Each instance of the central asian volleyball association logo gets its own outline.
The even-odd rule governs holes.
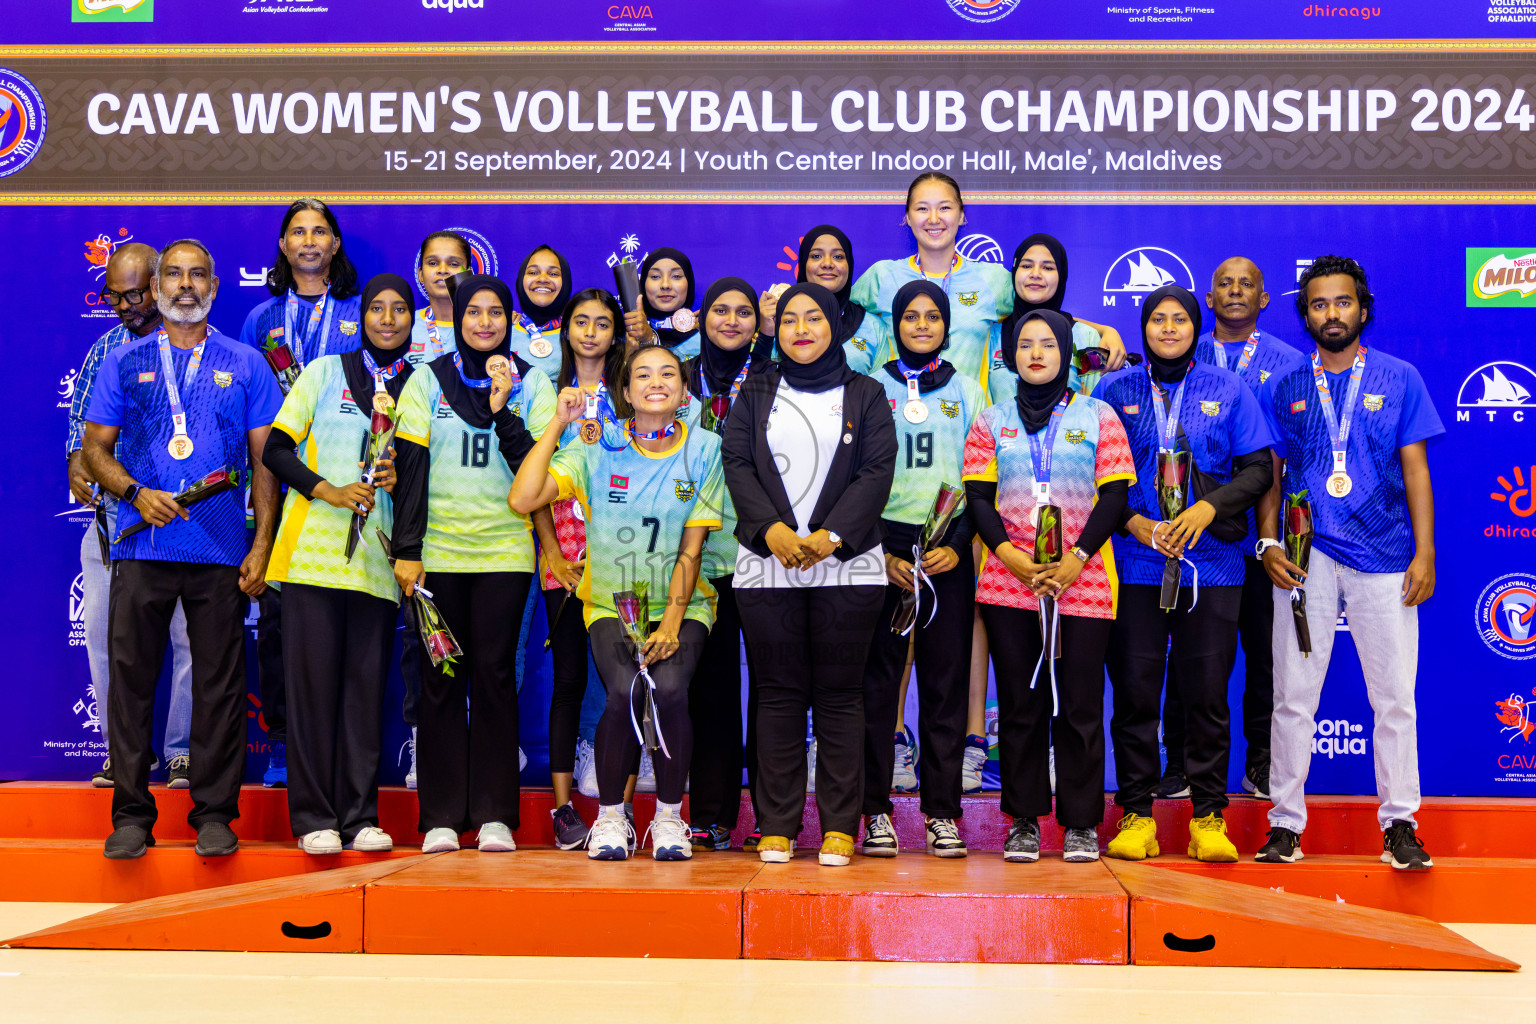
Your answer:
[[[47,114],[41,95],[30,81],[10,69],[0,67],[0,178],[17,172],[30,163],[40,149],[45,137],[47,128]]]
[[[1005,17],[1020,5],[1021,0],[945,0],[948,7],[955,13],[966,20],[979,23],[989,23]]]
[[[1475,611],[1475,622],[1479,634],[1486,644],[1497,653],[1512,660],[1526,660],[1536,656],[1536,577],[1523,573],[1513,573],[1499,577],[1487,586],[1479,597]]]

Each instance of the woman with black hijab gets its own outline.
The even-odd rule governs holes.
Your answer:
[[[737,553],[735,513],[727,495],[721,529],[710,534],[704,548],[702,574],[716,593],[716,620],[704,646],[688,697],[694,726],[694,746],[689,786],[693,850],[700,851],[727,850],[739,815],[743,763],[741,681],[742,625],[732,585]],[[700,354],[683,364],[688,395],[678,416],[692,428],[722,434],[745,381],[767,363],[752,354],[759,324],[759,312],[750,283],[731,276],[712,283],[703,295]],[[755,686],[749,681],[747,763],[750,790],[756,782]]]
[[[797,257],[796,283],[818,283],[834,294],[840,306],[837,339],[844,347],[849,366],[859,373],[871,374],[888,356],[888,343],[882,332],[879,318],[867,318],[865,309],[850,299],[855,266],[853,248],[846,234],[832,224],[821,224],[812,228],[802,236]],[[765,358],[770,357],[774,316],[779,296],[789,286],[779,285],[762,293],[760,301],[763,320],[762,339],[755,354]]]
[[[629,345],[660,344],[675,352],[682,361],[699,354],[698,317],[692,307],[695,296],[694,271],[687,256],[675,248],[663,247],[649,253],[640,266],[642,310],[626,312],[625,329]]]
[[[723,448],[725,475],[737,516],[738,551],[733,586],[758,684],[758,755],[759,857],[772,863],[789,860],[799,828],[806,793],[805,716],[811,709],[818,746],[816,795],[824,836],[819,860],[825,865],[847,865],[852,855],[861,801],[863,729],[862,672],[885,592],[882,512],[890,495],[897,454],[895,426],[880,383],[851,370],[835,337],[840,308],[835,296],[820,285],[805,282],[788,289],[775,310],[779,361],[746,378],[725,429]]]
[[[387,461],[370,481],[358,460],[375,410],[389,416],[413,369],[406,357],[414,312],[411,289],[399,275],[381,274],[369,281],[361,296],[362,338],[358,349],[313,360],[285,399],[263,453],[263,462],[288,488],[286,504],[266,579],[283,585],[283,656],[289,708],[289,818],[300,848],[309,854],[335,854],[344,849],[388,851],[392,838],[378,827],[377,791],[382,709],[399,595],[385,555],[376,541],[365,538],[349,558],[345,552],[354,512],[368,510],[367,534],[392,528],[393,465]]]
[[[424,582],[464,654],[435,666],[424,653],[417,736],[419,829],[426,834],[422,852],[457,850],[459,834],[478,826],[480,851],[511,851],[519,810],[515,660],[519,621],[536,567],[529,519],[511,512],[505,501],[516,467],[552,418],[556,395],[547,377],[510,352],[508,335],[513,310],[510,290],[497,278],[477,274],[459,285],[454,294],[455,349],[414,374],[401,397],[397,433],[399,483],[396,489],[394,534],[395,577],[407,597]]]
[[[564,256],[550,246],[542,245],[530,253],[520,266],[514,286],[518,312],[510,331],[511,351],[552,379],[558,376],[562,360],[560,338],[563,314],[572,295],[572,283],[569,265]]]
[[[1122,584],[1107,662],[1115,702],[1111,725],[1118,778],[1118,801],[1126,813],[1106,851],[1111,857],[1138,860],[1159,854],[1152,812],[1153,792],[1161,777],[1158,743],[1159,707],[1165,674],[1178,686],[1187,713],[1186,766],[1194,804],[1188,855],[1199,860],[1234,861],[1238,858],[1223,821],[1230,740],[1227,687],[1236,652],[1238,618],[1245,567],[1246,512],[1272,485],[1271,433],[1252,393],[1236,374],[1193,359],[1201,318],[1200,304],[1186,289],[1172,285],[1153,290],[1140,307],[1148,372],[1124,373],[1101,383],[1095,393],[1116,411],[1125,427],[1138,478],[1131,490],[1115,546]],[[1185,495],[1184,510],[1167,521],[1158,494],[1170,487]],[[1159,462],[1169,467],[1160,480]]]
[[[1116,570],[1109,538],[1119,523],[1129,484],[1136,476],[1122,424],[1106,403],[1076,393],[1068,387],[1072,338],[1068,319],[1053,310],[1035,310],[1015,322],[1003,345],[1006,363],[1016,375],[1015,396],[984,411],[972,428],[965,451],[965,481],[971,516],[990,552],[978,581],[977,599],[996,667],[999,758],[1002,775],[1001,809],[1013,819],[1003,850],[1005,861],[1036,861],[1040,850],[1038,818],[1052,811],[1049,751],[1055,746],[1055,815],[1064,832],[1063,859],[1089,862],[1100,857],[1096,828],[1103,818],[1104,739],[1102,718],[1104,659],[1116,605]],[[1059,557],[1036,562],[1037,507],[1058,507],[1062,544]],[[1044,627],[1057,632],[1059,659],[1044,657]],[[1043,624],[1040,597],[1052,598],[1054,610]]]

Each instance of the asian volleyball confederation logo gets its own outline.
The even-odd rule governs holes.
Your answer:
[[[980,23],[989,23],[1005,17],[1020,5],[1021,0],[945,0],[948,7],[961,17],[969,21]]]
[[[1488,585],[1479,597],[1475,611],[1475,624],[1479,634],[1486,644],[1497,653],[1512,660],[1527,660],[1536,656],[1536,577],[1523,573],[1513,573],[1499,577]]]
[[[0,178],[17,172],[30,163],[40,149],[45,137],[47,128],[47,115],[41,94],[27,79],[7,68],[0,68]]]

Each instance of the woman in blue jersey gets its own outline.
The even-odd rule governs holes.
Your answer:
[[[735,514],[727,494],[724,504],[721,530],[711,533],[705,548],[702,574],[716,594],[716,619],[701,656],[689,697],[695,739],[689,789],[694,850],[726,850],[739,816],[743,764],[741,687],[742,627],[732,585],[736,559]],[[700,354],[683,364],[688,393],[681,416],[690,426],[721,435],[743,384],[752,373],[761,371],[767,360],[752,355],[759,325],[759,312],[752,287],[740,278],[726,277],[708,286],[701,305],[702,325]],[[749,684],[747,766],[749,785],[755,780],[755,688]]]
[[[888,341],[882,333],[883,321],[877,317],[867,317],[865,308],[851,299],[855,268],[853,248],[846,234],[832,224],[822,224],[813,227],[802,236],[798,252],[796,283],[811,282],[825,287],[837,298],[840,309],[837,337],[844,347],[849,366],[859,373],[870,373],[887,357]],[[779,295],[789,286],[779,285],[761,294],[762,337],[754,354],[765,358],[771,357],[773,324]]]
[[[588,551],[577,595],[582,600],[594,659],[609,695],[595,742],[600,810],[587,839],[588,856],[597,860],[627,860],[634,833],[623,808],[626,783],[638,754],[638,723],[647,712],[647,687],[655,707],[657,809],[650,828],[654,860],[684,860],[692,856],[688,825],[680,814],[693,746],[687,691],[714,616],[714,592],[698,575],[707,532],[720,528],[724,493],[718,436],[691,428],[676,417],[686,392],[681,361],[663,346],[642,346],[629,355],[614,390],[624,425],[585,433],[559,450],[557,430],[588,417],[587,396],[577,388],[563,389],[551,428],[527,456],[506,497],[512,509],[527,512],[563,498],[577,498],[586,517]],[[637,623],[646,638],[638,650],[629,642],[619,616],[617,592],[638,591],[645,584],[644,610]]]
[[[1111,406],[1123,422],[1136,465],[1136,482],[1131,488],[1115,553],[1122,584],[1106,662],[1115,700],[1111,726],[1118,780],[1118,800],[1125,813],[1106,852],[1113,857],[1136,860],[1159,854],[1152,812],[1153,792],[1161,777],[1158,743],[1159,707],[1165,676],[1177,679],[1187,714],[1186,762],[1193,803],[1188,854],[1199,860],[1234,861],[1238,858],[1222,819],[1230,743],[1227,686],[1236,651],[1238,614],[1245,571],[1246,512],[1272,485],[1271,435],[1253,394],[1236,374],[1193,360],[1201,316],[1198,301],[1181,286],[1166,286],[1151,293],[1140,307],[1147,372],[1127,372],[1101,382],[1094,395]],[[1167,522],[1158,490],[1171,485],[1186,494],[1185,510]],[[1166,452],[1170,466],[1188,453],[1185,485],[1170,470],[1166,486],[1159,475],[1159,455]],[[1162,608],[1165,589],[1174,607]]]
[[[375,411],[391,414],[413,368],[405,357],[414,311],[409,285],[395,274],[373,277],[362,293],[363,340],[360,349],[314,360],[283,403],[263,453],[263,462],[289,490],[266,580],[283,585],[283,654],[289,711],[289,818],[301,849],[310,854],[334,854],[346,849],[383,852],[392,848],[392,838],[378,827],[377,792],[382,708],[399,594],[386,556],[372,535],[374,528],[390,533],[393,507],[383,492],[393,487],[392,466],[383,464],[385,476],[362,482],[357,457]],[[371,512],[365,535],[350,557],[345,553],[354,513],[359,507]]]
[[[649,253],[640,266],[642,309],[626,313],[625,328],[629,345],[659,344],[677,353],[681,360],[699,354],[698,317],[693,308],[695,293],[694,271],[687,256],[675,248],[663,247]]]
[[[889,583],[864,672],[865,722],[863,812],[866,818],[862,849],[866,856],[891,857],[899,852],[890,797],[899,696],[909,646],[915,645],[921,746],[925,754],[921,804],[926,819],[926,849],[938,857],[965,857],[966,847],[958,832],[974,605],[974,567],[971,548],[972,525],[962,507],[926,553],[918,549],[923,527],[943,487],[961,489],[965,442],[972,423],[987,403],[979,383],[958,374],[944,356],[951,310],[948,296],[932,281],[910,281],[897,291],[891,311],[897,355],[875,374],[894,413],[898,439],[895,479],[882,516],[886,533],[884,558]],[[916,591],[918,616],[910,632],[896,632],[891,624],[904,597]]]
[[[570,801],[581,738],[584,700],[588,684],[588,639],[583,602],[575,593],[582,577],[587,547],[584,514],[576,498],[566,498],[534,511],[531,516],[539,541],[542,567],[541,582],[545,602],[553,666],[553,686],[549,716],[549,760],[556,805],[551,814],[557,847],[572,850],[584,844],[588,829]],[[560,329],[561,359],[556,378],[561,388],[578,388],[585,404],[582,420],[566,426],[559,439],[562,446],[580,442],[583,426],[590,421],[599,429],[617,422],[606,382],[618,380],[626,356],[621,335],[623,314],[615,297],[595,287],[578,293],[566,306]]]
[[[449,282],[453,277],[470,269],[472,261],[470,246],[463,236],[453,230],[441,230],[429,234],[420,245],[416,265],[417,282],[430,304],[419,311],[412,323],[411,342],[408,358],[415,364],[425,364],[455,350],[455,340],[453,329],[453,300]]]
[[[553,379],[558,375],[562,360],[561,335],[561,318],[573,293],[570,267],[564,256],[550,246],[542,245],[530,253],[520,266],[514,285],[519,312],[512,330],[512,351]]]
[[[427,587],[464,654],[435,666],[424,656],[418,730],[419,829],[426,834],[422,852],[457,850],[460,834],[476,827],[481,852],[514,851],[513,831],[519,824],[518,710],[514,667],[520,618],[536,568],[531,527],[526,517],[510,514],[505,499],[516,466],[553,414],[555,394],[546,376],[509,352],[508,331],[512,310],[511,290],[497,278],[475,274],[456,288],[454,301],[456,349],[413,374],[402,395],[397,423],[398,482],[394,496],[395,577],[408,597],[419,584]]]

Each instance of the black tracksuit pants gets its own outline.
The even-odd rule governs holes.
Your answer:
[[[258,682],[262,707],[262,716],[266,726],[269,741],[286,743],[288,718],[282,625],[282,591],[275,587],[269,587],[258,597],[257,650]]]
[[[718,825],[733,831],[739,818],[743,764],[741,678],[742,648],[742,625],[730,574],[708,580],[717,593],[715,623],[707,638],[689,692],[689,708],[693,723],[694,745],[689,784],[690,818],[696,826]],[[755,701],[755,684],[750,664],[748,670],[749,708]],[[754,763],[748,767],[749,777],[755,782],[756,771]]]
[[[552,688],[548,730],[549,765],[551,773],[573,773],[581,709],[588,682],[588,636],[584,620],[584,604],[572,593],[558,587],[543,591],[552,657]]]

